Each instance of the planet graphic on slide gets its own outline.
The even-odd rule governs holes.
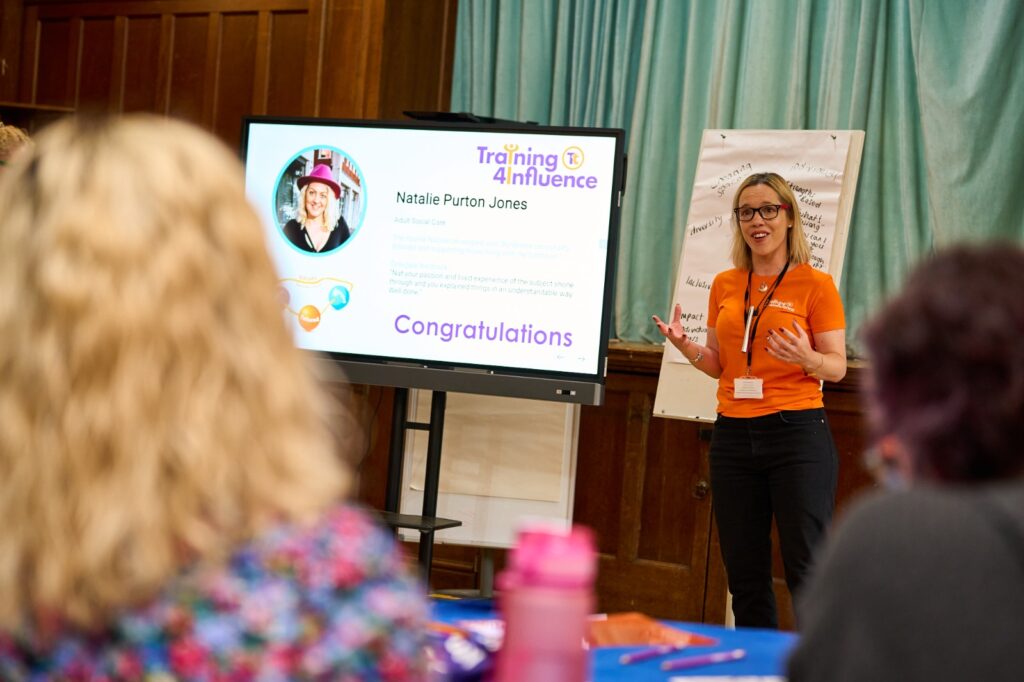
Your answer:
[[[305,305],[299,312],[298,317],[300,325],[307,331],[311,331],[319,325],[320,319],[320,312],[315,306],[309,305]]]
[[[340,311],[348,305],[351,299],[351,293],[354,287],[353,283],[332,277],[320,278],[289,278],[280,280],[280,290],[279,294],[282,306],[288,314],[295,316],[300,327],[307,332],[311,332],[321,325],[325,315],[334,311]]]
[[[340,285],[335,285],[330,291],[328,295],[329,301],[332,307],[338,311],[347,305],[350,297],[349,290]]]

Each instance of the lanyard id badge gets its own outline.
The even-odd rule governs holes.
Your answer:
[[[761,378],[749,376],[736,377],[734,380],[734,398],[739,399],[763,399],[763,381]]]

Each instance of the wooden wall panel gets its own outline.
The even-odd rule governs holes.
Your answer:
[[[457,0],[442,0],[435,2],[422,2],[418,0],[393,0],[387,3],[386,10],[381,72],[388,75],[380,81],[379,116],[385,119],[402,119],[404,110],[448,111],[450,106],[451,81],[457,9]],[[431,77],[423,77],[423,63],[435,65],[436,71]],[[433,27],[430,31],[423,27]]]
[[[127,17],[126,24],[124,71],[122,79],[123,87],[120,102],[123,111],[158,111],[160,107],[159,91],[158,86],[161,81],[157,76],[161,73],[160,65],[161,33],[161,19],[158,15]]]
[[[48,105],[73,106],[74,84],[70,77],[77,62],[74,52],[72,42],[72,23],[70,19],[41,20],[38,26],[39,48],[37,76],[32,80],[30,91],[34,93],[33,103]]]
[[[204,14],[174,16],[173,27],[173,40],[171,54],[171,66],[168,114],[194,122],[204,121],[204,93],[206,81],[210,17]]]
[[[22,29],[19,34],[21,42],[17,49],[19,53],[19,68],[16,82],[12,88],[18,93],[15,101],[28,104],[37,104],[36,81],[40,25],[37,8],[33,6],[25,6],[22,15]],[[4,9],[5,17],[15,13]],[[5,51],[16,49],[4,46]]]
[[[841,517],[851,502],[860,494],[877,487],[877,483],[865,466],[864,455],[870,443],[865,417],[866,409],[863,403],[863,382],[866,369],[863,362],[853,361],[846,379],[839,384],[826,385],[825,404],[831,428],[841,463],[837,488],[836,518]]]
[[[20,2],[5,0],[0,3],[0,101],[14,101],[18,99],[18,89],[23,8]]]
[[[217,74],[216,101],[213,130],[222,139],[235,142],[236,148],[241,138],[241,120],[243,116],[253,113],[252,105],[256,66],[256,41],[258,34],[258,15],[254,13],[223,14],[221,23],[219,47],[220,57],[217,63]]]
[[[74,105],[78,108],[92,108],[104,111],[108,109],[115,80],[114,58],[115,54],[115,22],[113,18],[87,18],[82,21],[81,40],[81,55],[78,59],[78,80]],[[117,74],[117,86],[120,90],[120,74]]]
[[[701,441],[702,426],[697,423],[652,418],[649,423],[638,554],[640,559],[686,566],[703,575],[707,558],[707,540],[710,529],[711,513],[707,443]]]
[[[268,83],[265,113],[272,115],[287,116],[296,116],[306,113],[303,108],[303,95],[304,85],[307,80],[305,72],[305,52],[302,48],[309,28],[310,18],[306,12],[275,12],[270,15]]]
[[[380,70],[382,37],[384,14],[384,0],[336,0],[328,4],[320,81],[320,105],[314,114],[325,117],[358,118],[376,118],[381,74]]]
[[[625,443],[629,409],[629,392],[610,392],[606,394],[605,404],[600,412],[588,409],[581,410],[573,514],[576,521],[595,529],[598,551],[610,557],[617,555],[622,512],[624,456],[613,456],[608,450]]]

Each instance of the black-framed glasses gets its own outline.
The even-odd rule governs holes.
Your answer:
[[[757,212],[764,220],[771,220],[777,217],[780,209],[790,210],[790,206],[786,204],[769,204],[757,208],[747,207],[741,207],[733,210],[739,221],[746,222],[752,220]]]

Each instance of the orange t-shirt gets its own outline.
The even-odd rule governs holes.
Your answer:
[[[815,269],[807,263],[790,267],[775,291],[769,304],[760,317],[752,344],[751,375],[763,380],[763,399],[738,399],[734,397],[734,380],[746,374],[747,354],[741,351],[745,328],[744,294],[747,286],[748,270],[731,269],[718,274],[713,281],[709,300],[708,327],[716,330],[722,372],[717,393],[719,413],[731,417],[755,417],[780,411],[809,409],[823,406],[820,379],[806,375],[798,365],[781,361],[770,356],[766,350],[769,330],[783,328],[793,332],[792,321],[796,320],[811,339],[813,348],[813,334],[845,328],[845,318],[841,300],[831,276]],[[759,308],[767,293],[758,293],[758,287],[765,282],[770,289],[777,276],[759,276],[755,274],[752,279],[749,304]]]

